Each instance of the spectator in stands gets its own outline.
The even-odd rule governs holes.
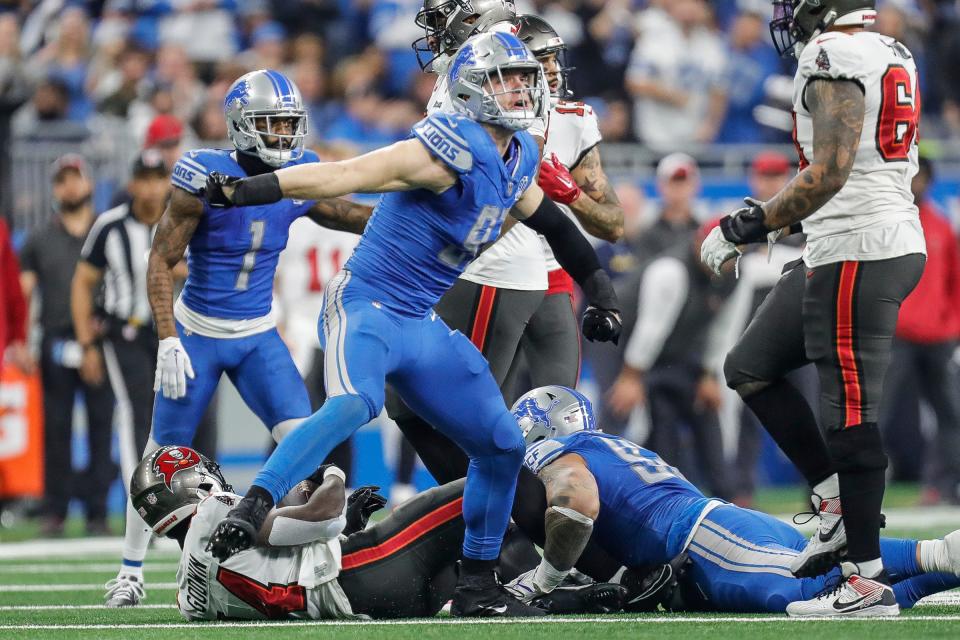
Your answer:
[[[120,52],[114,68],[107,71],[98,81],[96,91],[100,98],[97,104],[97,110],[102,113],[119,117],[127,117],[131,104],[147,90],[148,78],[152,60],[149,52],[135,45],[130,45]]]
[[[658,8],[653,21],[641,22],[642,31],[633,52],[627,75],[627,88],[634,98],[634,123],[638,139],[654,150],[667,151],[692,144],[713,142],[718,132],[726,109],[725,64],[726,56],[721,39],[706,25],[709,13],[704,0],[671,0],[666,6],[666,13],[661,16]]]
[[[53,192],[56,204],[56,216],[45,226],[39,228],[29,236],[21,254],[22,271],[21,281],[24,297],[29,301],[35,293],[40,301],[39,325],[42,332],[40,364],[44,395],[45,456],[45,518],[41,531],[44,536],[62,536],[69,501],[75,496],[85,502],[87,534],[106,535],[106,502],[109,485],[116,474],[111,459],[111,431],[114,398],[109,386],[102,378],[89,377],[82,379],[78,371],[84,358],[84,351],[99,350],[97,343],[80,345],[76,340],[70,315],[71,283],[84,240],[94,220],[92,201],[93,186],[82,158],[76,155],[64,155],[54,165]],[[89,463],[86,472],[76,478],[72,469],[73,406],[77,392],[83,393],[87,419],[87,435],[89,446]]]
[[[286,60],[286,34],[283,26],[276,22],[266,22],[259,25],[252,31],[250,41],[251,47],[240,55],[240,62],[250,69],[280,69],[284,67]]]
[[[757,143],[765,140],[763,128],[754,120],[753,109],[763,103],[766,93],[764,84],[770,75],[777,73],[780,63],[779,57],[771,45],[766,17],[759,12],[761,7],[770,8],[768,3],[764,5],[748,4],[749,9],[738,14],[733,20],[729,36],[730,51],[726,71],[726,81],[728,100],[727,112],[717,139],[721,143]]]
[[[180,120],[171,114],[159,114],[152,120],[147,130],[143,145],[143,149],[155,149],[159,151],[166,167],[173,167],[183,152],[184,128]]]
[[[21,369],[26,373],[32,373],[33,362],[26,344],[27,316],[27,308],[20,285],[20,270],[18,260],[10,239],[9,229],[5,219],[0,215],[0,373],[5,361]]]
[[[936,417],[937,435],[927,448],[921,467],[927,501],[936,502],[938,497],[952,504],[960,503],[960,380],[957,374],[957,364],[951,361],[957,348],[960,335],[960,249],[957,236],[951,226],[927,194],[934,177],[933,166],[929,159],[921,157],[920,170],[913,180],[912,186],[927,246],[927,261],[922,277],[914,290],[904,301],[901,307],[881,405],[880,424],[894,468],[915,466],[919,459],[917,443],[923,441],[917,406],[920,397],[928,402]]]
[[[60,78],[50,77],[38,84],[30,102],[24,105],[14,114],[11,124],[12,133],[15,137],[37,141],[60,141],[79,142],[85,140],[90,134],[90,129],[84,121],[71,120],[68,116],[70,103],[69,89]]]
[[[155,81],[169,91],[172,103],[172,113],[185,122],[189,122],[203,107],[205,102],[205,88],[198,78],[196,69],[189,57],[185,48],[172,44],[168,44],[161,47],[156,53]],[[161,109],[157,112],[164,113],[169,111]]]
[[[722,323],[727,316],[721,310],[732,301],[730,295],[735,283],[732,273],[715,279],[699,259],[700,243],[718,221],[704,225],[700,231],[656,258],[643,269],[637,297],[637,319],[626,345],[623,366],[616,381],[606,396],[606,404],[613,415],[623,419],[639,406],[649,406],[651,430],[647,446],[684,473],[692,482],[701,484],[726,500],[733,496],[724,454],[718,412],[723,397],[717,375],[724,356]],[[689,455],[691,439],[695,456]]]
[[[68,5],[60,14],[55,27],[55,38],[33,55],[29,62],[30,66],[38,76],[58,79],[68,91],[69,106],[67,116],[73,121],[82,121],[92,113],[92,104],[86,92],[88,66],[93,53],[90,47],[90,29],[89,20],[84,9],[76,5]]]
[[[654,224],[643,231],[638,239],[633,243],[640,261],[649,261],[673,245],[688,241],[698,226],[694,210],[695,200],[700,188],[699,171],[696,161],[689,155],[682,153],[673,153],[663,158],[659,163],[656,170],[656,183],[660,201],[659,214]]]
[[[237,53],[238,35],[233,13],[236,9],[237,0],[198,0],[182,1],[153,3],[152,12],[160,15],[158,23],[158,35],[161,47],[165,48],[170,45],[183,50],[189,60],[196,63],[209,64],[231,58]]]

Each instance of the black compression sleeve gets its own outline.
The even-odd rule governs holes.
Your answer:
[[[553,201],[545,196],[536,211],[522,222],[545,237],[561,267],[568,272],[577,283],[582,285],[584,281],[601,268],[595,252],[590,244],[576,226]]]
[[[284,198],[276,174],[272,172],[242,179],[238,182],[232,199],[235,206],[245,206],[271,204]]]

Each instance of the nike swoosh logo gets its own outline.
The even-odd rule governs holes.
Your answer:
[[[501,614],[506,612],[508,607],[504,604],[496,607],[482,607],[483,610],[490,611],[497,613],[501,613]]]
[[[573,184],[572,182],[563,178],[558,178],[558,182],[559,180],[564,186],[568,188],[572,188]]]
[[[864,600],[868,596],[862,596],[856,600],[850,602],[842,603],[838,600],[833,603],[834,609],[838,611],[842,611],[853,608]]]
[[[836,531],[843,521],[842,518],[837,520],[837,521],[829,531],[825,538],[822,532],[818,533],[818,537],[821,542],[827,542],[835,535]]]

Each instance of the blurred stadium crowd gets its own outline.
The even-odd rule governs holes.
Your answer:
[[[421,0],[0,0],[0,209],[10,228],[10,245],[19,250],[55,213],[53,191],[71,172],[91,180],[96,214],[123,201],[127,181],[143,149],[157,148],[168,171],[181,152],[190,148],[228,146],[222,106],[227,87],[241,74],[260,67],[282,70],[298,84],[309,112],[309,144],[324,158],[342,158],[404,138],[422,115],[436,78],[421,72],[410,44],[424,33],[413,21]],[[653,262],[672,247],[696,243],[698,224],[742,192],[745,179],[752,195],[766,199],[786,181],[796,165],[784,152],[790,143],[793,61],[778,58],[768,38],[769,0],[519,0],[517,13],[538,13],[554,26],[568,45],[572,89],[599,114],[605,161],[628,217],[625,240],[601,248],[639,327],[652,320],[643,318],[643,276]],[[630,380],[609,352],[585,353],[585,384],[601,402],[610,425],[650,434],[655,448],[716,494],[748,504],[753,493],[758,459],[765,438],[713,375],[686,380],[653,373],[675,327],[663,327],[660,346],[623,341],[628,363],[651,373],[644,381]],[[960,453],[960,389],[953,352],[960,329],[960,256],[951,227],[924,223],[926,231],[939,234],[917,302],[908,315],[899,364],[901,392],[887,409],[888,441],[930,442],[924,457],[890,447],[897,478],[925,481],[927,501],[956,501],[957,476],[946,453]],[[923,91],[922,137],[957,162],[960,130],[960,3],[953,0],[880,0],[875,29],[902,40],[917,57]],[[707,349],[707,333],[727,331],[727,345],[779,274],[779,266],[799,252],[788,246],[773,258],[744,256],[741,281],[711,281],[703,276],[708,312],[697,328],[699,348]],[[943,220],[921,183],[918,198],[930,220]],[[35,270],[47,245],[35,240],[25,266]],[[935,419],[920,420],[916,400],[925,391]],[[15,316],[5,335],[16,350],[19,337]],[[910,344],[936,345],[937,356],[910,351]],[[29,369],[29,354],[15,353],[7,358]],[[937,424],[937,436],[921,435],[918,424]],[[7,266],[0,289],[17,285]],[[66,152],[81,154],[85,162],[62,161]],[[70,412],[68,406],[47,407],[46,412]],[[726,144],[738,150],[727,163]],[[48,451],[47,460],[69,459]]]

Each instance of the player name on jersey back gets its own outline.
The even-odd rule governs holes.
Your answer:
[[[910,51],[895,39],[872,32],[845,33],[831,32],[810,41],[800,56],[794,87],[795,133],[801,168],[816,160],[813,145],[813,123],[808,107],[809,85],[818,79],[847,80],[856,83],[864,93],[865,110],[861,138],[850,175],[842,189],[822,207],[802,222],[808,243],[803,257],[809,267],[845,260],[880,260],[913,253],[925,253],[925,244],[910,186],[917,169],[918,152],[917,136],[920,107],[916,65]]]

